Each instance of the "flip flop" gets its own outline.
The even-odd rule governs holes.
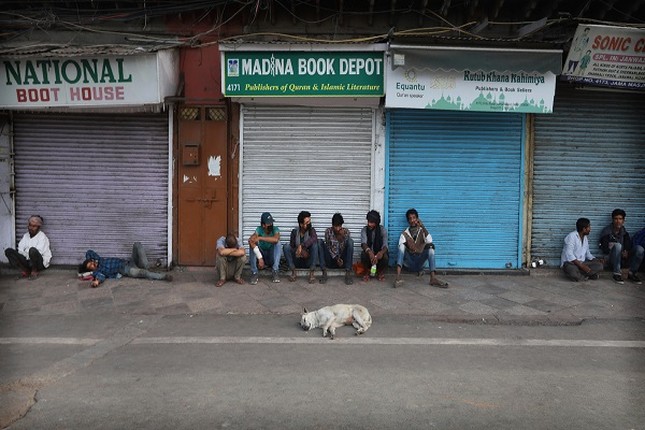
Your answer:
[[[238,284],[242,285],[246,283],[245,282],[242,278],[237,278],[233,280]]]
[[[368,282],[370,278],[370,276],[368,275],[364,275],[362,279],[364,283],[365,282]]]
[[[385,275],[382,273],[381,273],[377,275],[377,279],[380,281],[384,281],[385,279]]]
[[[430,285],[433,286],[441,288],[448,288],[448,282],[442,281],[440,280],[430,281]]]
[[[214,285],[217,287],[222,287],[225,283],[226,281],[221,279]]]
[[[396,279],[393,286],[395,287],[393,288],[397,288],[403,285],[403,280],[401,279]]]

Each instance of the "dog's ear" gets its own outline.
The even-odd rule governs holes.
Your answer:
[[[303,314],[307,314],[308,313],[307,309],[303,307]]]

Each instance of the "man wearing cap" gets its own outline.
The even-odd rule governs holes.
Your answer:
[[[261,224],[250,237],[248,241],[250,249],[250,261],[251,271],[250,284],[257,284],[258,280],[258,269],[262,269],[270,266],[272,267],[272,282],[276,283],[280,283],[279,272],[279,266],[281,254],[280,239],[280,232],[278,227],[274,226],[274,220],[272,216],[269,212],[264,212],[261,216]]]
[[[28,277],[31,279],[35,279],[40,271],[42,271],[49,266],[52,255],[50,248],[49,238],[41,230],[43,219],[40,215],[32,215],[28,221],[28,232],[24,234],[18,245],[17,249],[7,248],[5,254],[11,266],[21,269],[21,277]]]

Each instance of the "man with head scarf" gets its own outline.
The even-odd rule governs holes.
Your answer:
[[[381,219],[379,212],[375,210],[370,210],[366,215],[367,225],[362,228],[361,233],[361,245],[362,249],[361,258],[362,265],[369,271],[371,267],[376,269],[375,277],[382,282],[385,278],[385,270],[387,269],[388,261],[387,232],[384,226],[380,225]],[[363,281],[369,281],[370,276],[369,272],[363,278]]]
[[[19,242],[17,249],[7,248],[5,254],[11,266],[21,269],[21,277],[28,277],[31,279],[35,279],[41,271],[45,270],[49,266],[52,256],[48,237],[41,230],[43,223],[43,218],[38,215],[32,215],[28,221],[28,230]]]

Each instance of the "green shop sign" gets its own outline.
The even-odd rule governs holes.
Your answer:
[[[250,51],[225,51],[223,56],[225,67],[223,85],[223,94],[228,97],[331,97],[379,97],[384,95],[384,69],[383,52],[306,52],[284,51],[280,52]]]

